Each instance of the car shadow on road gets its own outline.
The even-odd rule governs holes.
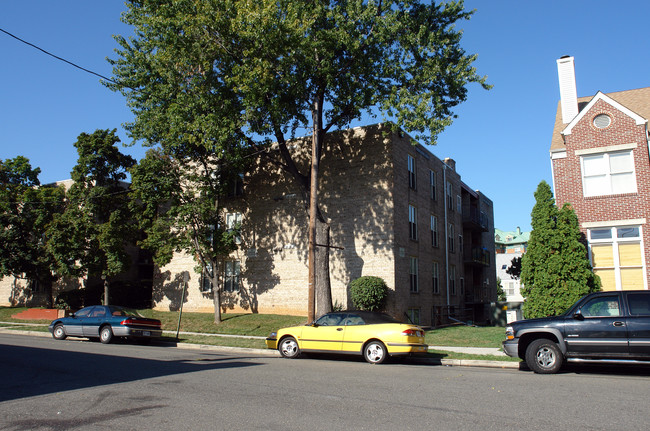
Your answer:
[[[213,370],[255,366],[256,362],[244,361],[239,358],[216,356],[207,360],[163,360],[128,357],[114,355],[21,346],[4,344],[0,346],[0,377],[3,383],[3,388],[0,392],[0,402],[41,395],[118,383],[130,382],[158,377]]]

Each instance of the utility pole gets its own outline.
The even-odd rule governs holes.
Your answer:
[[[318,203],[318,178],[320,154],[319,155],[320,132],[322,128],[322,101],[320,99],[314,103],[314,110],[312,115],[313,121],[312,144],[311,167],[310,199],[309,216],[309,234],[308,257],[308,322],[313,322],[315,319],[315,298],[316,276],[315,268],[316,244],[316,223]]]

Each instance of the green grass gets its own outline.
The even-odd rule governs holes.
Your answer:
[[[271,332],[283,327],[300,325],[306,323],[305,316],[295,316],[260,314],[246,314],[228,313],[222,314],[222,324],[214,325],[214,315],[210,313],[201,313],[183,312],[180,331],[214,334],[260,336],[266,337]],[[443,346],[478,347],[491,347],[500,348],[504,335],[504,327],[495,327],[453,326],[426,331],[425,342],[430,345]],[[180,334],[178,342],[185,343],[265,349],[265,340],[212,336]],[[499,356],[466,354],[439,350],[429,352],[428,357],[442,359],[473,359],[503,361],[519,361],[519,359]],[[159,319],[162,323],[163,330],[175,332],[177,328],[179,313],[146,309],[139,311],[145,316]],[[11,315],[16,314],[27,308],[0,307],[0,322],[20,322],[48,324],[50,321],[38,320],[27,321],[11,318]],[[12,324],[10,329],[47,332],[47,327],[21,326],[15,328]],[[161,342],[176,342],[175,335],[167,333],[161,338]]]
[[[502,327],[484,327],[462,326],[451,326],[448,327],[430,330],[426,332],[425,341],[428,345],[447,346],[472,347],[487,347],[500,348],[502,342],[505,338],[505,329]]]

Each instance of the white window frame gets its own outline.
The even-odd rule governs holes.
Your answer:
[[[238,213],[226,213],[226,229],[229,231],[233,229],[238,223],[241,227],[242,219],[242,213],[236,212]],[[241,244],[242,240],[241,237],[241,233],[235,237],[235,244]]]
[[[417,219],[417,209],[414,205],[409,205],[409,238],[413,240],[417,240],[418,238]]]
[[[419,293],[418,278],[418,258],[411,256],[409,259],[409,285],[411,293]]]
[[[437,218],[435,215],[431,215],[430,222],[431,235],[432,247],[438,247],[439,245],[438,224]]]
[[[237,292],[239,288],[241,273],[241,265],[240,261],[236,260],[230,260],[225,262],[224,263],[224,277],[223,288],[224,292]]]
[[[454,241],[455,243],[454,236],[455,236],[454,231],[454,225],[450,223],[449,222],[448,228],[448,232],[447,245],[449,252],[453,253],[455,252]]]
[[[454,265],[450,265],[449,271],[449,275],[450,295],[456,296],[456,266]]]
[[[624,243],[639,243],[641,252],[641,269],[644,276],[644,289],[648,289],[647,275],[647,265],[644,251],[645,249],[643,238],[643,226],[639,225],[618,225],[616,226],[590,226],[587,230],[589,260],[593,268],[593,262],[592,245],[612,244],[613,260],[615,274],[616,290],[618,291],[622,290],[622,284],[621,269],[630,268],[639,268],[639,266],[631,266],[621,267],[618,245]],[[619,229],[638,228],[639,235],[635,237],[627,237],[619,238]],[[609,238],[592,238],[594,231],[609,231],[611,233]],[[600,269],[596,267],[595,270]]]
[[[581,176],[584,197],[603,196],[617,194],[638,193],[633,150],[624,150],[622,151],[617,151],[592,154],[583,154],[580,156]],[[618,172],[612,172],[611,162],[612,158],[621,155],[626,155],[630,158],[628,162],[631,166],[631,170],[626,170]],[[601,159],[602,170],[591,175],[586,174],[587,169],[586,162],[589,160],[596,160]],[[624,175],[631,178],[631,183],[620,189],[616,189],[615,180]],[[591,185],[593,179],[594,183],[599,178],[601,179],[597,186]]]
[[[415,159],[412,155],[408,154],[407,155],[407,165],[409,181],[409,188],[415,190],[417,189],[416,172],[416,168]]]
[[[432,170],[430,170],[430,182],[431,194],[431,198],[432,200],[436,200],[436,174],[437,173]]]

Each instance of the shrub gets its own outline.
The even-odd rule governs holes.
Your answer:
[[[360,310],[377,311],[383,309],[388,293],[388,288],[384,280],[378,277],[370,276],[363,276],[350,282],[350,295],[353,305]]]

